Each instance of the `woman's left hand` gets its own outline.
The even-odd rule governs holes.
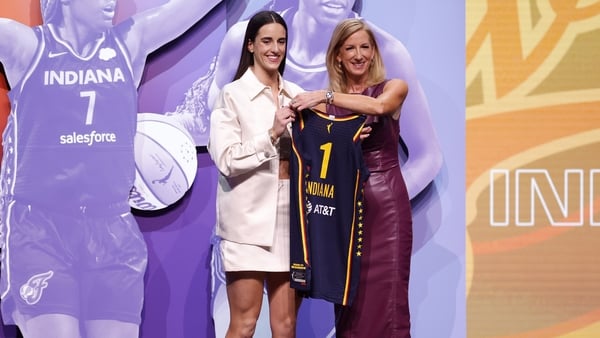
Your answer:
[[[297,95],[291,100],[290,104],[290,108],[296,110],[300,110],[308,108],[312,108],[322,103],[325,103],[325,96],[326,90],[317,90],[315,91],[310,91],[302,93]]]
[[[370,126],[363,126],[361,130],[361,132],[359,136],[361,140],[363,140],[367,138],[370,134],[372,130],[372,127]]]

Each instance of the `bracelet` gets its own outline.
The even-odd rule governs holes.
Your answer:
[[[327,90],[325,96],[327,106],[328,105],[332,104],[334,99],[334,92],[331,90]]]

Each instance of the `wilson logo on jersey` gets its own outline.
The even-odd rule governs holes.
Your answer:
[[[53,276],[53,272],[51,269],[50,271],[32,276],[25,284],[20,287],[20,296],[27,304],[32,305],[38,303],[42,296],[43,291],[48,285],[48,280]]]
[[[67,70],[50,70],[44,71],[44,85],[48,86],[55,85],[80,85],[95,84],[125,82],[125,77],[123,71],[118,67],[112,69],[108,68],[104,69]]]

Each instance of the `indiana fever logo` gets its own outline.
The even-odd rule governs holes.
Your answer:
[[[591,47],[600,40],[600,0],[570,0],[494,1],[467,0],[466,89],[467,93],[466,192],[466,259],[467,325],[469,337],[597,337],[600,275],[595,253],[600,245],[598,232],[600,221],[600,181],[596,154],[600,153],[600,88],[597,50]]]
[[[21,286],[20,291],[20,296],[27,304],[32,305],[38,303],[42,296],[43,291],[48,285],[48,280],[53,276],[53,272],[51,269],[50,271],[32,276],[25,284]]]
[[[467,4],[467,21],[466,70],[468,118],[472,119],[484,115],[495,114],[525,107],[554,105],[566,101],[596,101],[598,93],[597,68],[597,56],[590,47],[598,41],[600,24],[600,1],[551,1],[547,0],[527,1],[483,1],[469,0]]]

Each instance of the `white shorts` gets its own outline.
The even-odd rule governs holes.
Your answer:
[[[220,240],[220,246],[221,258],[224,270],[228,272],[237,271],[253,271],[284,272],[289,271],[290,253],[289,242],[290,234],[289,230],[290,226],[290,216],[289,205],[290,201],[289,180],[279,180],[278,201],[276,223],[273,244],[272,246],[261,246],[245,244],[230,241],[223,239]]]

